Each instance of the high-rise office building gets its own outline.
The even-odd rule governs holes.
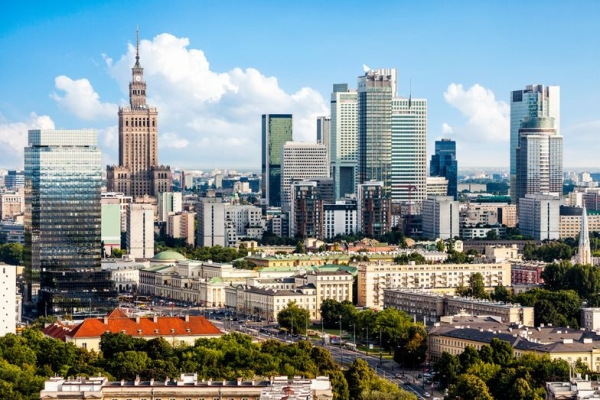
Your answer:
[[[385,193],[391,193],[392,134],[392,100],[396,92],[396,70],[387,69],[369,70],[358,78],[358,180],[360,184],[373,180],[383,182]]]
[[[158,110],[146,104],[146,85],[139,59],[139,39],[136,48],[136,61],[132,70],[132,79],[129,85],[129,107],[120,107],[118,112],[119,128],[119,165],[107,166],[107,191],[121,192],[136,199],[146,196],[157,197],[159,193],[171,191],[172,181],[172,174],[169,166],[159,165],[158,158]]]
[[[435,153],[432,157],[430,163],[430,171],[429,175],[432,177],[444,177],[448,182],[448,186],[447,195],[453,197],[456,201],[458,192],[457,187],[457,175],[458,173],[456,155],[456,142],[450,139],[444,139],[435,142]]]
[[[427,168],[426,164],[427,150],[427,99],[396,98],[392,100],[391,131],[391,197],[393,202],[403,203],[410,202],[421,202],[427,195]]]
[[[289,211],[291,196],[291,184],[300,181],[310,178],[326,178],[330,175],[327,160],[327,150],[325,146],[317,143],[297,142],[287,142],[283,147],[283,151],[281,175],[281,201],[282,211],[287,212]]]
[[[25,236],[24,257],[25,261],[28,299],[38,302],[39,312],[43,314],[83,312],[92,309],[105,309],[113,305],[109,302],[115,295],[110,280],[109,272],[102,271],[100,267],[101,255],[101,154],[97,144],[97,132],[89,130],[30,130],[28,136],[29,146],[25,148]]]
[[[15,190],[24,188],[24,172],[17,170],[7,170],[7,174],[4,178],[4,184],[7,189]]]
[[[292,140],[292,114],[264,114],[262,118],[262,180],[261,184],[262,198],[261,203],[265,208],[270,207],[281,207],[281,171],[282,165],[283,145],[287,142]]]
[[[516,192],[517,168],[517,156],[516,152],[519,145],[519,131],[521,128],[521,124],[526,117],[532,118],[537,117],[549,117],[554,118],[554,126],[557,134],[561,134],[560,125],[560,86],[529,85],[523,90],[511,91],[510,114],[510,196],[514,205],[518,200]]]
[[[331,174],[335,183],[335,199],[343,198],[346,194],[352,194],[356,192],[357,177],[358,171],[357,167],[358,163],[358,94],[356,90],[349,90],[347,84],[334,84],[331,96],[331,124],[330,143],[331,149],[329,150],[331,166]]]
[[[328,166],[331,159],[331,117],[322,116],[317,118],[317,143],[322,144],[327,148]]]
[[[557,134],[552,117],[526,117],[522,122],[519,132],[519,144],[516,150],[517,167],[515,191],[516,205],[528,194],[544,193],[558,195],[562,193],[563,179],[563,139],[561,135]]]

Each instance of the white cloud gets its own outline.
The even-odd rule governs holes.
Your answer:
[[[187,139],[179,137],[176,133],[168,132],[159,136],[159,147],[166,147],[181,148],[185,147],[190,143]]]
[[[203,51],[191,48],[188,38],[179,38],[167,33],[156,36],[153,40],[141,40],[140,45],[140,61],[147,84],[148,103],[159,109],[159,159],[161,163],[182,167],[204,166],[225,167],[247,167],[259,169],[260,163],[260,149],[261,113],[293,113],[295,140],[316,140],[316,116],[329,114],[327,104],[318,92],[310,88],[300,88],[294,93],[286,93],[279,85],[277,78],[266,76],[254,68],[234,68],[229,71],[213,71]],[[135,61],[135,47],[129,44],[127,53],[117,58],[104,57],[110,75],[119,82],[125,97],[128,91],[127,86],[131,78],[131,69]]]
[[[39,116],[35,113],[31,113],[26,121],[22,122],[7,122],[0,114],[0,154],[2,154],[2,158],[0,166],[7,167],[23,166],[23,157],[24,149],[27,145],[27,140],[28,130],[33,129],[55,129],[54,121],[49,116],[43,115]]]
[[[462,154],[469,154],[469,159],[462,158],[466,162],[462,165],[503,166],[508,165],[509,149],[509,138],[510,134],[509,127],[510,109],[508,104],[503,101],[496,100],[494,93],[480,85],[476,84],[465,90],[462,84],[451,83],[444,94],[445,101],[460,112],[463,119],[463,123],[450,125],[444,122],[442,129],[444,133],[453,133],[461,152],[456,156],[460,163]],[[506,144],[506,152],[502,152],[499,148],[501,144]]]
[[[453,127],[448,124],[449,123],[444,122],[442,125],[442,133],[445,134],[445,135],[454,133]]]
[[[55,88],[63,92],[62,96],[57,93],[52,93],[51,97],[62,107],[79,118],[85,120],[94,120],[99,119],[114,118],[117,113],[117,105],[108,103],[100,102],[99,96],[94,90],[90,82],[86,79],[73,80],[66,76],[62,75],[55,78]]]

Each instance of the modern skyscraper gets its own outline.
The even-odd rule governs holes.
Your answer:
[[[458,192],[457,187],[457,171],[456,148],[456,142],[450,139],[444,139],[435,142],[435,153],[432,157],[430,163],[430,171],[429,175],[433,177],[444,177],[448,182],[448,188],[447,195],[453,197],[456,201]]]
[[[528,194],[544,193],[557,195],[562,193],[563,177],[563,138],[555,130],[552,117],[526,117],[522,122],[519,132],[519,145],[516,150],[517,163],[515,192],[516,196],[516,204]]]
[[[283,145],[287,142],[292,140],[292,114],[264,114],[262,117],[262,181],[261,185],[262,195],[262,199],[261,204],[265,207],[281,207],[281,176]]]
[[[383,182],[385,193],[391,193],[392,129],[392,100],[396,92],[396,70],[385,69],[371,70],[358,78],[358,183],[363,183],[373,180]]]
[[[358,95],[356,90],[348,90],[348,84],[334,84],[331,96],[331,139],[330,143],[331,149],[329,150],[331,166],[331,174],[334,179],[335,185],[335,199],[343,198],[346,194],[352,194],[356,192],[357,177],[358,171],[357,167],[358,163]]]
[[[511,199],[514,205],[518,201],[516,190],[517,159],[516,150],[519,145],[519,132],[521,124],[526,117],[549,117],[554,118],[554,126],[557,134],[561,134],[560,125],[560,86],[529,85],[523,90],[511,91],[510,128],[510,191]]]
[[[129,85],[129,93],[130,103],[129,107],[120,107],[118,112],[119,122],[119,166],[107,166],[107,190],[122,193],[135,199],[145,196],[157,197],[159,193],[171,191],[172,182],[172,174],[169,166],[159,165],[158,160],[158,112],[156,108],[148,106],[146,102],[146,83],[143,76],[143,69],[140,64],[139,49],[139,39],[136,43],[136,61],[132,70],[132,80]]]
[[[29,300],[38,300],[39,312],[43,314],[62,313],[71,313],[111,307],[110,299],[115,295],[111,285],[109,272],[101,271],[101,154],[97,144],[97,132],[89,130],[30,130],[28,134],[29,146],[25,148],[25,237],[24,256]],[[34,297],[39,287],[39,298]]]
[[[283,150],[281,180],[281,195],[282,211],[287,212],[289,211],[291,196],[291,183],[305,180],[309,178],[325,178],[329,177],[329,167],[327,161],[327,150],[325,146],[317,143],[295,142],[289,141],[283,146]]]
[[[426,164],[427,154],[427,99],[395,98],[392,102],[391,129],[391,197],[393,202],[421,202],[427,195],[427,168]]]

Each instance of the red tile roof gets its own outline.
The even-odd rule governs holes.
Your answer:
[[[115,310],[106,317],[102,318],[91,318],[84,321],[70,332],[67,336],[75,338],[94,337],[98,337],[108,331],[114,333],[125,333],[134,336],[142,337],[147,336],[196,336],[200,335],[213,336],[221,335],[222,333],[219,329],[204,317],[200,316],[170,317],[127,317],[122,311]]]
[[[65,341],[65,337],[70,334],[72,330],[76,328],[77,325],[69,326],[63,324],[59,322],[55,322],[52,324],[47,326],[42,330],[43,334],[49,337],[59,340]]]

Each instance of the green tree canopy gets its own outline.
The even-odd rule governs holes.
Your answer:
[[[300,307],[294,302],[290,302],[287,307],[280,311],[277,316],[277,319],[280,326],[295,334],[306,334],[306,327],[310,322],[310,314],[308,310]]]

